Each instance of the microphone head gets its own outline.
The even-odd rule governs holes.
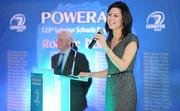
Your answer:
[[[72,42],[71,44],[71,48],[77,51],[78,49],[78,48],[75,43]]]
[[[95,45],[96,41],[94,38],[89,45],[88,48],[90,49]],[[99,29],[97,33],[98,34],[102,34],[103,33],[103,29]]]
[[[98,34],[102,34],[103,33],[103,29],[102,28],[98,30]]]

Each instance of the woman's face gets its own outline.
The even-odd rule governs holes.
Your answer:
[[[109,11],[108,15],[107,16],[107,23],[110,29],[113,30],[117,29],[122,27],[122,17],[121,10],[117,8],[111,8]]]

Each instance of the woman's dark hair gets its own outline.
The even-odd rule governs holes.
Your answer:
[[[109,12],[112,8],[119,8],[117,9],[121,10],[122,16],[122,26],[123,24],[122,33],[122,38],[123,38],[129,33],[131,33],[132,23],[132,16],[128,7],[125,3],[118,1],[120,2],[116,2],[110,5],[107,11],[108,14]],[[107,23],[107,22],[106,20],[105,28],[107,33],[109,33],[107,40],[107,41],[111,41],[112,37],[113,37],[113,33],[111,29],[109,27]]]

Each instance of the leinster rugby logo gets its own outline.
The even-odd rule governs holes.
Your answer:
[[[17,14],[13,16],[10,20],[10,30],[16,30],[18,32],[23,32],[26,28],[26,26],[24,25],[26,21],[25,16],[22,14]]]
[[[154,11],[156,12],[152,12],[147,18],[146,23],[146,29],[154,29],[154,31],[162,31],[163,28],[165,28],[165,24],[163,24],[164,20],[165,20],[165,16],[163,12],[159,11]]]
[[[41,101],[40,100],[40,93],[39,89],[35,89],[33,96],[33,99],[34,105],[38,106],[39,105]]]

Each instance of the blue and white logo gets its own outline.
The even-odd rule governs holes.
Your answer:
[[[10,30],[16,30],[18,32],[23,32],[26,28],[26,24],[25,26],[26,19],[24,15],[22,14],[17,14],[13,16],[10,20]]]
[[[39,89],[35,89],[33,96],[33,101],[36,106],[38,106],[40,103],[40,93]]]
[[[154,29],[154,31],[163,31],[161,30],[165,28],[165,24],[163,24],[165,19],[165,16],[163,12],[159,11],[154,11],[156,12],[152,12],[147,18],[146,23],[146,29]]]

